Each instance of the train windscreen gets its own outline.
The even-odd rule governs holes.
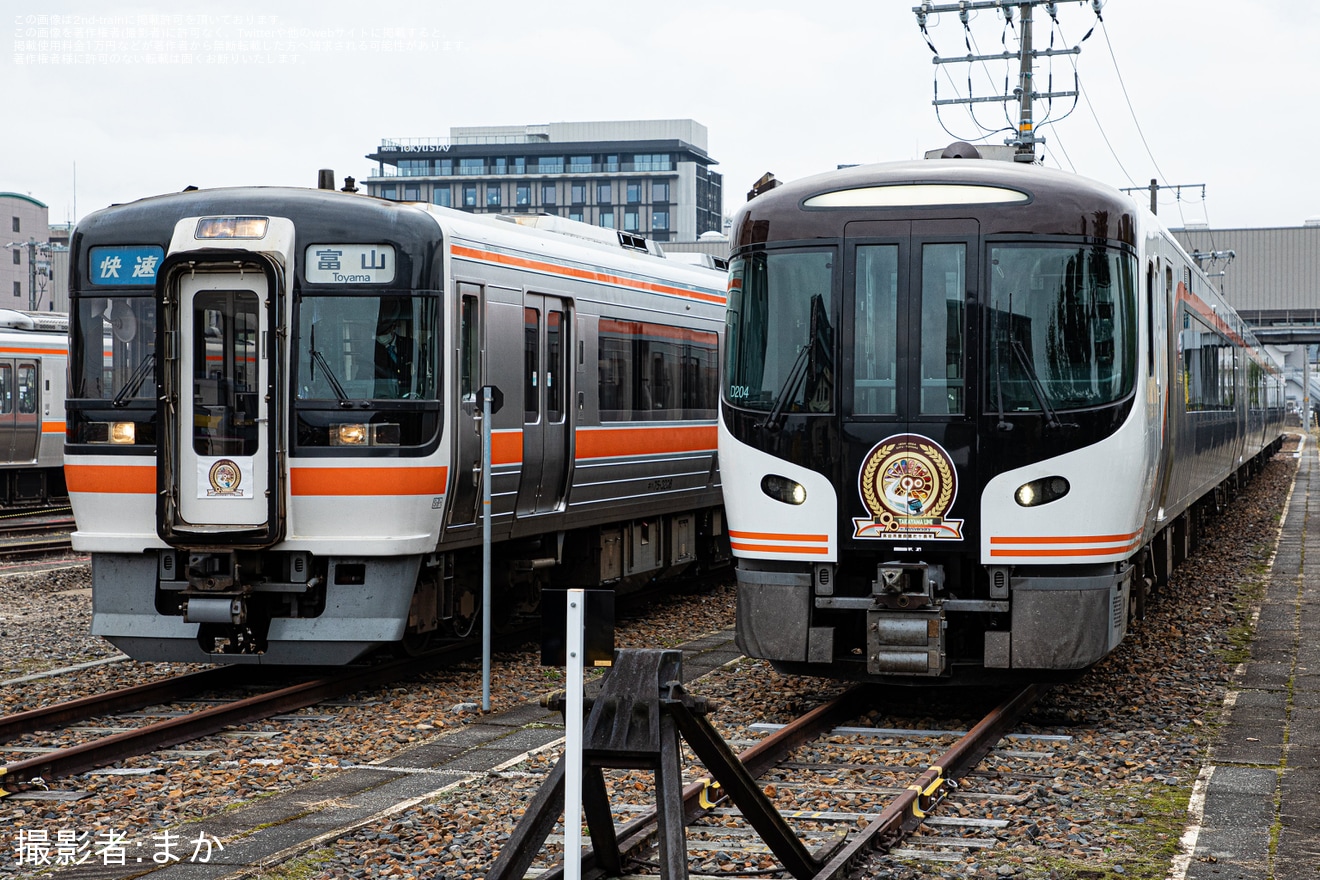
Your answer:
[[[726,322],[725,398],[734,406],[773,413],[794,412],[828,412],[832,408],[834,367],[833,282],[834,250],[815,249],[752,253],[733,260],[730,265],[730,285]]]
[[[1135,265],[1131,256],[1104,246],[1012,245],[990,247],[989,331],[992,342],[987,361],[987,395],[991,408],[1008,412],[1081,409],[1116,402],[1131,392],[1135,380],[1137,343]]]

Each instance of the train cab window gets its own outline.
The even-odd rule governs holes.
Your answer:
[[[824,413],[832,411],[834,374],[833,278],[834,250],[792,250],[744,255],[730,262],[730,287],[726,321],[725,399],[735,407],[777,413],[807,412]]]
[[[927,244],[922,246],[921,315],[921,387],[920,412],[924,415],[941,415],[960,414],[964,412],[963,362],[964,344],[964,303],[966,295],[966,245],[959,243]]]
[[[989,345],[986,396],[991,406],[1004,412],[1086,408],[1119,401],[1133,390],[1137,365],[1137,268],[1131,256],[1102,246],[1009,245],[992,247],[990,256]]]
[[[295,378],[298,446],[329,446],[332,426],[343,422],[346,406],[359,411],[362,420],[392,426],[379,434],[399,439],[391,445],[415,446],[430,442],[438,428],[439,341],[441,328],[437,296],[390,294],[375,295],[303,295],[296,301]]]
[[[255,455],[259,446],[257,399],[264,390],[259,387],[259,299],[253,291],[208,291],[194,296],[192,337],[196,349],[193,356],[193,448],[200,455]]]
[[[156,442],[156,301],[149,291],[142,295],[108,297],[75,295],[71,310],[70,334],[75,338],[68,366],[68,439],[70,443],[109,443],[108,433],[110,423],[134,423],[134,447],[149,446]]]
[[[854,293],[853,350],[854,357],[853,412],[860,415],[891,415],[896,413],[896,343],[898,280],[898,247],[893,245],[875,245],[857,247]]]

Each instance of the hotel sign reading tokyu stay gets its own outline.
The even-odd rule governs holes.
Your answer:
[[[367,245],[357,244],[319,244],[306,247],[304,262],[304,275],[308,283],[323,284],[380,284],[392,282],[395,276],[395,250],[393,246],[384,244]]]

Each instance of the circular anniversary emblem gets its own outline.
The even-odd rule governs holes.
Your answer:
[[[877,444],[864,457],[859,477],[859,494],[871,518],[869,522],[858,521],[856,537],[896,537],[914,535],[935,538],[957,538],[961,521],[945,523],[944,518],[956,498],[957,478],[951,457],[940,445],[924,436],[905,434],[891,436]]]
[[[208,474],[208,478],[213,490],[217,494],[232,494],[236,493],[241,482],[241,471],[237,463],[228,459],[222,459],[215,462],[211,467]]]

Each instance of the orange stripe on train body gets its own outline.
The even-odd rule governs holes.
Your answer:
[[[828,547],[815,546],[805,547],[797,547],[780,545],[745,544],[731,539],[730,545],[733,550],[748,552],[759,552],[779,554],[820,555],[829,553]]]
[[[603,271],[577,268],[560,264],[455,244],[450,248],[453,256],[520,268],[571,278],[621,286],[641,291],[671,295],[721,305],[725,304],[727,297],[696,289],[681,288],[658,282],[618,275]]]
[[[728,533],[731,538],[761,540],[797,542],[828,542],[830,536],[821,534],[802,534],[780,533],[750,532],[738,531],[730,529]]]
[[[294,467],[290,469],[290,495],[295,496],[363,496],[444,495],[447,487],[447,468],[443,466],[423,467]]]
[[[307,496],[441,495],[446,492],[447,467],[328,467],[324,468],[296,467],[290,471],[291,494]],[[156,494],[156,468],[152,465],[83,465],[65,464],[66,483],[70,492],[93,493]]]
[[[576,435],[576,459],[583,459],[712,451],[717,447],[717,427],[712,425],[679,426],[666,425],[644,428],[577,428]]]
[[[9,346],[0,346],[0,355],[10,355],[14,354],[31,355],[40,355],[67,356],[67,348],[44,348]]]
[[[990,544],[1075,544],[1118,543],[1129,542],[1140,534],[1139,530],[1124,534],[1080,536],[998,536],[990,538]]]
[[[42,421],[42,433],[65,433],[67,428],[66,422],[61,421],[57,422],[53,421]]]
[[[67,489],[73,493],[155,494],[157,482],[155,465],[82,465],[65,463],[64,470]]]
[[[1140,541],[1134,541],[1126,545],[1110,547],[1059,549],[1011,549],[991,550],[990,557],[1046,557],[1051,558],[1088,557],[1121,554],[1137,549],[1140,545]]]

